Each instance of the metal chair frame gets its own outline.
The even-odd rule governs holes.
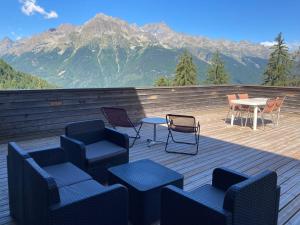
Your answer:
[[[276,119],[276,126],[280,125],[279,124],[279,120],[280,116],[281,108],[286,98],[286,96],[282,97],[277,97],[276,100],[277,102],[276,101],[276,106],[274,107],[274,111],[277,112]],[[278,104],[279,101],[280,104]]]
[[[168,129],[168,134],[166,143],[165,147],[165,151],[168,153],[172,153],[188,155],[197,155],[198,153],[199,146],[200,130],[200,124],[198,121],[196,125],[196,121],[195,117],[191,116],[182,115],[168,114],[167,113],[166,118]],[[195,142],[187,142],[179,141],[175,140],[175,139],[172,133],[172,129],[171,126],[172,120],[169,119],[170,116],[190,118],[193,118],[194,120],[194,125],[196,126],[190,126],[190,128],[194,129],[194,132],[180,132],[183,133],[194,133],[195,137]],[[170,136],[174,143],[184,144],[191,145],[196,145],[196,151],[193,153],[185,152],[171,151],[167,150],[167,149],[169,142]],[[177,131],[173,130],[175,132],[179,132],[181,131]],[[189,127],[188,125],[187,127]]]
[[[239,99],[236,96],[236,94],[231,94],[233,95],[227,95],[229,107],[229,110],[228,111],[225,119],[225,123],[226,123],[229,117],[229,113],[230,115],[235,114],[234,117],[235,121],[238,118],[240,118],[241,122],[241,126],[243,126],[243,122],[242,118],[243,116],[243,112],[246,110],[242,110],[242,105],[239,106],[237,105],[232,104],[230,101],[234,99],[230,99],[230,96],[235,96],[235,99]],[[240,108],[236,110],[235,109],[235,108]]]
[[[136,140],[141,138],[140,134],[139,134],[142,127],[143,123],[140,123],[139,127],[138,125],[138,130],[136,127],[132,122],[129,117],[126,110],[122,108],[110,107],[101,107],[101,110],[104,116],[108,122],[113,128],[113,129],[117,130],[117,127],[120,127],[133,128],[136,134],[135,136],[129,136],[129,138],[133,139],[133,141],[130,146],[130,149],[135,144]],[[116,125],[109,117],[106,111],[105,110],[107,109],[123,111],[121,112],[125,114],[123,115],[126,115],[126,119],[128,123],[128,126],[124,126]]]

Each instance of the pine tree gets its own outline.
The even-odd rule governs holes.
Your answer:
[[[293,64],[293,60],[290,55],[288,49],[287,45],[285,43],[282,33],[279,33],[277,37],[275,39],[276,44],[270,48],[273,50],[271,54],[270,55],[268,64],[266,69],[264,73],[264,80],[263,84],[265,85],[278,86],[286,86],[290,83],[289,82],[291,71]]]
[[[164,86],[171,86],[172,84],[172,80],[171,80],[166,77],[162,76],[158,78],[155,82],[155,86],[159,87]]]
[[[191,56],[186,50],[180,58],[179,62],[176,67],[176,73],[174,81],[174,85],[179,86],[196,85],[197,83],[197,70],[195,65],[193,62],[192,56]]]
[[[217,84],[215,85],[223,84],[227,84],[229,81],[229,76],[226,71],[225,68],[224,63],[221,58],[220,55],[219,51],[216,51],[213,55],[211,62],[211,64],[208,68],[207,75],[206,83],[211,84]]]

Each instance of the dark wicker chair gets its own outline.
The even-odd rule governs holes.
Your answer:
[[[134,131],[136,135],[134,136],[130,136],[128,137],[133,139],[131,146],[130,144],[130,148],[131,147],[135,144],[136,139],[138,139],[140,138],[140,134],[139,133],[142,126],[142,122],[138,125],[137,126],[133,124],[128,115],[126,110],[122,108],[110,107],[102,107],[101,110],[104,116],[110,125],[115,129],[118,127],[132,128]]]
[[[37,150],[26,152],[15,143],[8,143],[8,175],[9,191],[10,213],[17,220],[18,224],[27,225],[53,225],[106,224],[114,225],[115,224],[127,224],[127,191],[124,187],[117,185],[109,187],[105,187],[93,180],[89,175],[72,164],[66,161],[65,153],[63,149],[59,148],[53,148]],[[112,214],[112,207],[114,210]]]
[[[23,194],[24,172],[23,174],[24,163],[25,158],[31,158],[29,154],[21,149],[16,143],[11,142],[8,144],[7,163],[8,185],[10,215],[20,224],[22,225],[24,220]]]
[[[174,153],[190,155],[195,155],[198,153],[199,143],[200,129],[200,125],[198,121],[197,123],[195,117],[191,116],[182,115],[166,114],[166,119],[168,127],[168,134],[166,143],[165,147],[165,151],[169,153]],[[167,149],[169,142],[170,136],[174,143],[186,144],[191,145],[196,145],[196,151],[192,153],[188,152],[171,151],[167,150]],[[173,132],[186,133],[193,134],[195,139],[195,142],[187,142],[179,141],[175,140],[173,133]]]
[[[121,133],[109,128],[105,128],[103,120],[92,120],[90,121],[77,122],[68,125],[65,131],[65,135],[61,136],[61,145],[67,154],[68,160],[91,175],[95,179],[100,182],[104,183],[107,181],[108,175],[107,168],[129,162],[129,140],[128,135]]]
[[[274,172],[266,171],[251,177],[223,168],[216,168],[213,173],[212,185],[206,185],[190,192],[186,192],[173,186],[167,186],[162,190],[161,225],[174,225],[178,224],[193,225],[277,225],[279,207],[280,189],[277,185],[277,174]]]

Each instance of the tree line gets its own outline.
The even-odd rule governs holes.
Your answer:
[[[279,33],[275,40],[275,44],[271,47],[271,51],[266,68],[262,76],[263,80],[262,84],[272,86],[300,86],[300,50],[293,55],[289,52],[288,47],[284,40],[282,33]],[[159,77],[155,82],[155,86],[179,86],[198,85],[197,72],[197,68],[193,61],[192,55],[186,50],[181,56],[175,70],[175,78],[170,78],[163,76]],[[230,74],[226,70],[224,61],[222,60],[220,52],[216,51],[212,56],[206,74],[205,84],[211,84],[215,85],[228,84],[230,81]],[[294,59],[298,58],[298,62]]]
[[[1,59],[0,60],[0,90],[3,89],[40,89],[53,88],[57,87],[51,84],[50,84],[46,81],[34,76],[14,70],[11,66]]]

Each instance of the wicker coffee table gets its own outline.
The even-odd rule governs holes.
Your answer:
[[[173,185],[183,189],[183,175],[176,172],[150,160],[146,159],[110,168],[109,171],[109,184],[119,183],[125,185],[129,191],[129,219],[132,225],[149,225],[159,220],[160,216],[160,200],[161,188],[167,185]]]

